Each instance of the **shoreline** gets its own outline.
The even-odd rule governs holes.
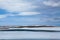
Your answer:
[[[29,31],[40,32],[60,32],[60,27],[41,27],[39,28],[10,28],[4,29],[0,29],[0,31]]]

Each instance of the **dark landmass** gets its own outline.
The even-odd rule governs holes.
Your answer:
[[[5,30],[0,30],[1,31],[26,31],[37,32],[60,32],[60,31],[52,30],[36,30],[24,29],[9,29]]]
[[[13,28],[35,28],[46,27],[56,27],[54,26],[48,26],[42,25],[44,26],[0,26],[0,29],[4,29]]]
[[[56,27],[54,26],[0,26],[0,31],[27,31],[38,32],[60,32],[60,31],[52,30],[36,30],[24,29],[8,29],[11,28],[35,28],[46,27]]]

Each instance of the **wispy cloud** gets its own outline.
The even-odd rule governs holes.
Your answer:
[[[8,16],[6,15],[0,15],[0,20],[2,18],[6,18]]]
[[[33,15],[40,14],[37,12],[30,12],[34,9],[39,7],[35,5],[33,5],[33,2],[29,2],[22,0],[0,0],[0,9],[4,9],[8,11],[9,12],[13,13],[14,12],[18,12],[17,15]],[[9,13],[6,15],[11,16],[15,16],[13,14],[9,14]],[[18,13],[19,13],[20,14],[18,14]]]
[[[41,13],[38,12],[22,12],[17,15],[20,15],[24,16],[27,15],[36,15]]]
[[[5,15],[0,15],[0,19],[5,18],[9,16],[17,16],[13,14],[3,14]]]
[[[49,1],[44,1],[43,4],[45,4],[47,6],[58,7],[60,7],[60,1],[58,2],[57,2],[54,0],[47,0]]]
[[[15,11],[19,12],[23,11],[27,11],[37,7],[38,6],[33,5],[33,3],[31,2],[26,2],[22,0],[0,0],[0,8],[5,9],[8,11],[14,12]]]

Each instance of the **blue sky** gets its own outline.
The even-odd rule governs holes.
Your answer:
[[[60,26],[60,0],[0,0],[0,25],[47,25]]]

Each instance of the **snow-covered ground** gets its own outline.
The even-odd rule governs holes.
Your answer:
[[[38,28],[8,28],[11,29],[23,29],[34,30],[53,30],[60,31],[60,27],[42,27]]]
[[[0,31],[0,39],[60,39],[60,32],[33,32],[21,31]]]
[[[60,39],[60,32],[39,32],[27,31],[0,31],[0,39]],[[56,30],[60,31],[60,27],[43,27],[39,28],[14,28],[15,29],[25,29],[38,30]],[[9,28],[12,29],[13,29],[13,28]]]

